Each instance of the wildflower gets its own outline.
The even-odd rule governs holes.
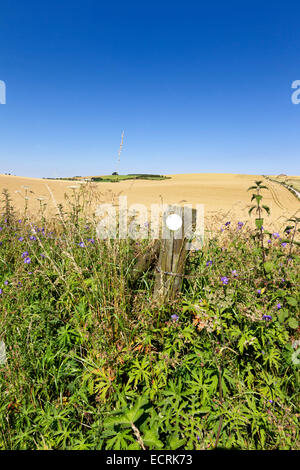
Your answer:
[[[285,281],[284,277],[283,279],[282,277],[281,282],[284,283]]]
[[[212,265],[213,261],[212,263],[212,260],[210,260],[206,262],[206,266]]]
[[[22,223],[22,220],[20,219],[19,218],[18,223]]]
[[[31,240],[35,241],[36,239],[36,237],[34,236],[30,236],[30,240]]]
[[[237,225],[238,225],[238,229],[241,229],[243,227],[244,223],[239,221]]]
[[[0,287],[0,295],[1,295],[3,291]]]
[[[32,272],[28,272],[29,275],[34,274]]]
[[[228,220],[225,224],[225,226],[229,226],[231,222],[229,221]]]
[[[278,310],[281,309],[281,304],[279,303],[278,302],[277,307]]]
[[[43,258],[45,258],[45,255],[42,253],[39,255]]]
[[[270,239],[266,242],[270,244],[271,243],[271,239]]]
[[[281,246],[285,247],[287,245],[288,244],[284,242],[280,244],[282,245]]]
[[[223,285],[227,285],[229,281],[229,280],[226,276],[222,276],[224,277],[221,277],[221,282],[222,280]]]
[[[4,242],[0,242],[0,247],[3,243]]]
[[[30,264],[31,260],[31,258],[30,257],[26,257],[24,260],[25,265],[26,264]]]
[[[225,230],[222,228],[219,230],[222,232]]]
[[[2,229],[4,228],[0,227],[0,231],[4,230]]]
[[[172,317],[171,318],[172,320],[177,322],[179,318],[178,315],[174,314],[170,316]]]
[[[232,274],[235,278],[236,277],[238,276],[237,271],[238,270],[232,270]]]
[[[273,238],[278,239],[280,236],[278,232],[275,232],[272,234]]]
[[[94,239],[93,238],[89,238],[88,241],[93,244],[95,243]]]
[[[23,237],[19,237],[18,240],[19,241],[23,241],[25,239]]]
[[[8,281],[6,281],[8,280],[4,281],[4,285],[8,285]]]
[[[261,289],[258,289],[257,292],[258,295],[262,294],[261,293]]]
[[[28,256],[30,254],[26,251],[22,253],[22,258],[24,258]]]
[[[271,400],[268,400],[269,403],[273,403],[275,401]]]
[[[263,315],[262,319],[267,321],[271,321],[272,320],[272,316],[270,315]]]
[[[81,247],[85,247],[85,246],[84,242],[80,242],[79,245]]]

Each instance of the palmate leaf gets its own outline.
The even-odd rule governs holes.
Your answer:
[[[162,449],[163,447],[163,443],[159,440],[158,433],[158,432],[152,429],[147,429],[149,430],[146,430],[142,438],[145,445],[151,449]]]

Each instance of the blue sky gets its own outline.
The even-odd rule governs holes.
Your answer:
[[[298,2],[219,1],[211,2],[141,2],[63,1],[16,1],[0,0],[0,79],[5,81],[7,89],[7,103],[0,106],[0,173],[10,172],[17,175],[58,177],[80,175],[109,174],[115,170],[121,133],[126,131],[120,165],[120,173],[179,173],[218,172],[260,174],[300,174],[299,142],[300,128],[300,106],[291,103],[291,83],[300,78],[300,6]]]

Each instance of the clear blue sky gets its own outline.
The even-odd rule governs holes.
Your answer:
[[[120,173],[171,173],[216,172],[259,174],[300,174],[299,140],[300,132],[300,106],[291,103],[292,82],[300,78],[300,2],[259,1],[169,2],[66,0],[0,0],[0,79],[7,83],[7,103],[0,106],[0,173],[8,172],[28,176],[62,176],[108,174],[115,170],[121,131],[125,131],[124,149],[121,156]]]

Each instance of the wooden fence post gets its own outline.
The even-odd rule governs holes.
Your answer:
[[[182,206],[169,206],[163,215],[162,225],[162,236],[160,246],[160,253],[155,277],[154,296],[154,300],[161,302],[174,300],[180,291],[182,286],[187,255],[189,251],[187,231],[195,227],[197,213],[195,209],[187,213]],[[182,225],[176,229],[180,223],[180,218]],[[170,222],[173,217],[173,224]],[[173,229],[168,227],[173,225]],[[170,217],[173,213],[175,216]]]

